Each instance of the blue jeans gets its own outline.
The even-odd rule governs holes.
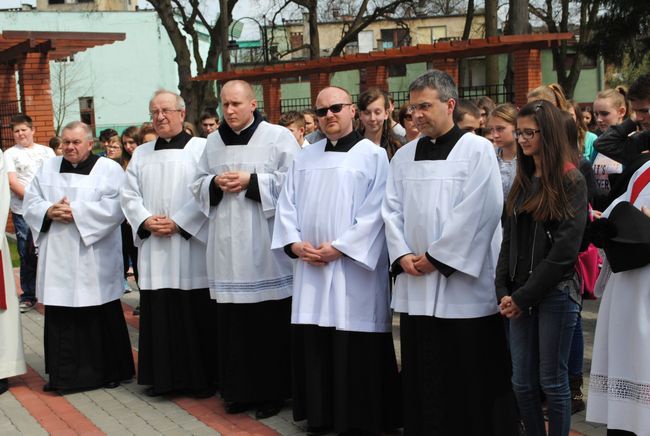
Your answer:
[[[529,313],[523,313],[519,318],[510,320],[510,339],[513,368],[512,384],[526,432],[527,436],[546,436],[545,427],[539,390],[540,385],[545,394],[548,406],[549,426],[548,436],[565,436],[569,434],[571,417],[571,396],[568,377],[568,358],[577,317],[580,306],[569,297],[569,285],[561,289],[554,289]]]
[[[569,376],[578,378],[583,376],[584,346],[584,338],[582,324],[582,319],[579,312],[578,315],[572,341],[568,364],[568,368]]]
[[[32,233],[29,227],[22,216],[12,212],[12,216],[17,242],[17,247],[20,258],[20,283],[23,293],[20,298],[21,302],[27,301],[36,302],[35,284],[36,280],[37,258],[35,247],[33,242]]]

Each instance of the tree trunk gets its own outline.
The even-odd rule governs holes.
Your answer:
[[[519,35],[528,34],[530,30],[528,11],[528,0],[509,0],[509,17],[504,32],[507,35]],[[504,86],[510,97],[514,97],[512,93],[514,89],[514,57],[512,54],[508,54],[508,59],[504,81]]]
[[[496,89],[490,88],[499,83],[498,55],[488,55],[486,58],[486,83],[488,86],[488,93],[489,97],[496,101],[497,97],[496,93]],[[485,21],[486,37],[490,37],[497,36],[497,4],[496,0],[485,0],[485,13],[486,11]]]

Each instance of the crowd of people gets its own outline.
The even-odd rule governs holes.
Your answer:
[[[12,118],[15,144],[1,156],[2,224],[11,208],[21,261],[19,302],[13,295],[13,277],[5,237],[2,246],[4,288],[0,290],[0,393],[8,388],[7,378],[25,371],[18,311],[29,311],[38,300],[45,308],[46,391],[64,392],[116,386],[135,377],[135,367],[120,298],[132,268],[140,293],[140,326],[137,380],[149,396],[180,394],[204,398],[220,393],[228,414],[254,410],[258,420],[276,415],[290,398],[295,421],[306,420],[310,434],[376,435],[402,428],[407,435],[547,435],[569,435],[571,415],[586,407],[581,393],[584,343],[580,313],[583,299],[602,297],[592,360],[587,419],[608,424],[608,435],[650,435],[650,298],[650,75],[642,76],[628,88],[602,91],[595,97],[593,113],[568,100],[556,83],[531,90],[525,106],[461,99],[450,75],[433,69],[409,85],[409,102],[397,109],[388,92],[366,89],[355,102],[347,89],[331,86],[321,90],[311,110],[284,112],[277,126],[264,120],[249,82],[228,81],[220,91],[222,121],[215,110],[206,110],[198,120],[202,138],[185,118],[185,103],[177,93],[157,90],[149,102],[150,124],[101,132],[102,156],[93,153],[95,141],[90,127],[78,121],[67,124],[47,147],[34,143],[34,124],[26,114]],[[392,338],[394,313],[399,314],[400,360],[398,364]]]

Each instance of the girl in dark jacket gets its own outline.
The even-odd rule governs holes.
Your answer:
[[[513,387],[528,436],[546,435],[539,390],[540,385],[547,398],[550,436],[568,436],[571,416],[571,400],[568,377],[567,364],[572,337],[580,305],[579,284],[574,267],[580,247],[588,214],[587,191],[584,179],[576,168],[575,155],[570,149],[562,112],[546,101],[535,101],[523,107],[518,114],[515,135],[519,143],[517,173],[507,200],[504,236],[496,272],[496,288],[501,314],[510,319],[510,340],[513,368]]]

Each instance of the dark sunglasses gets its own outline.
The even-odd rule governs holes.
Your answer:
[[[315,110],[315,114],[319,117],[325,117],[330,110],[333,113],[340,113],[344,106],[349,106],[353,104],[349,103],[337,103],[339,104],[334,104],[328,107],[320,108],[316,108]]]

